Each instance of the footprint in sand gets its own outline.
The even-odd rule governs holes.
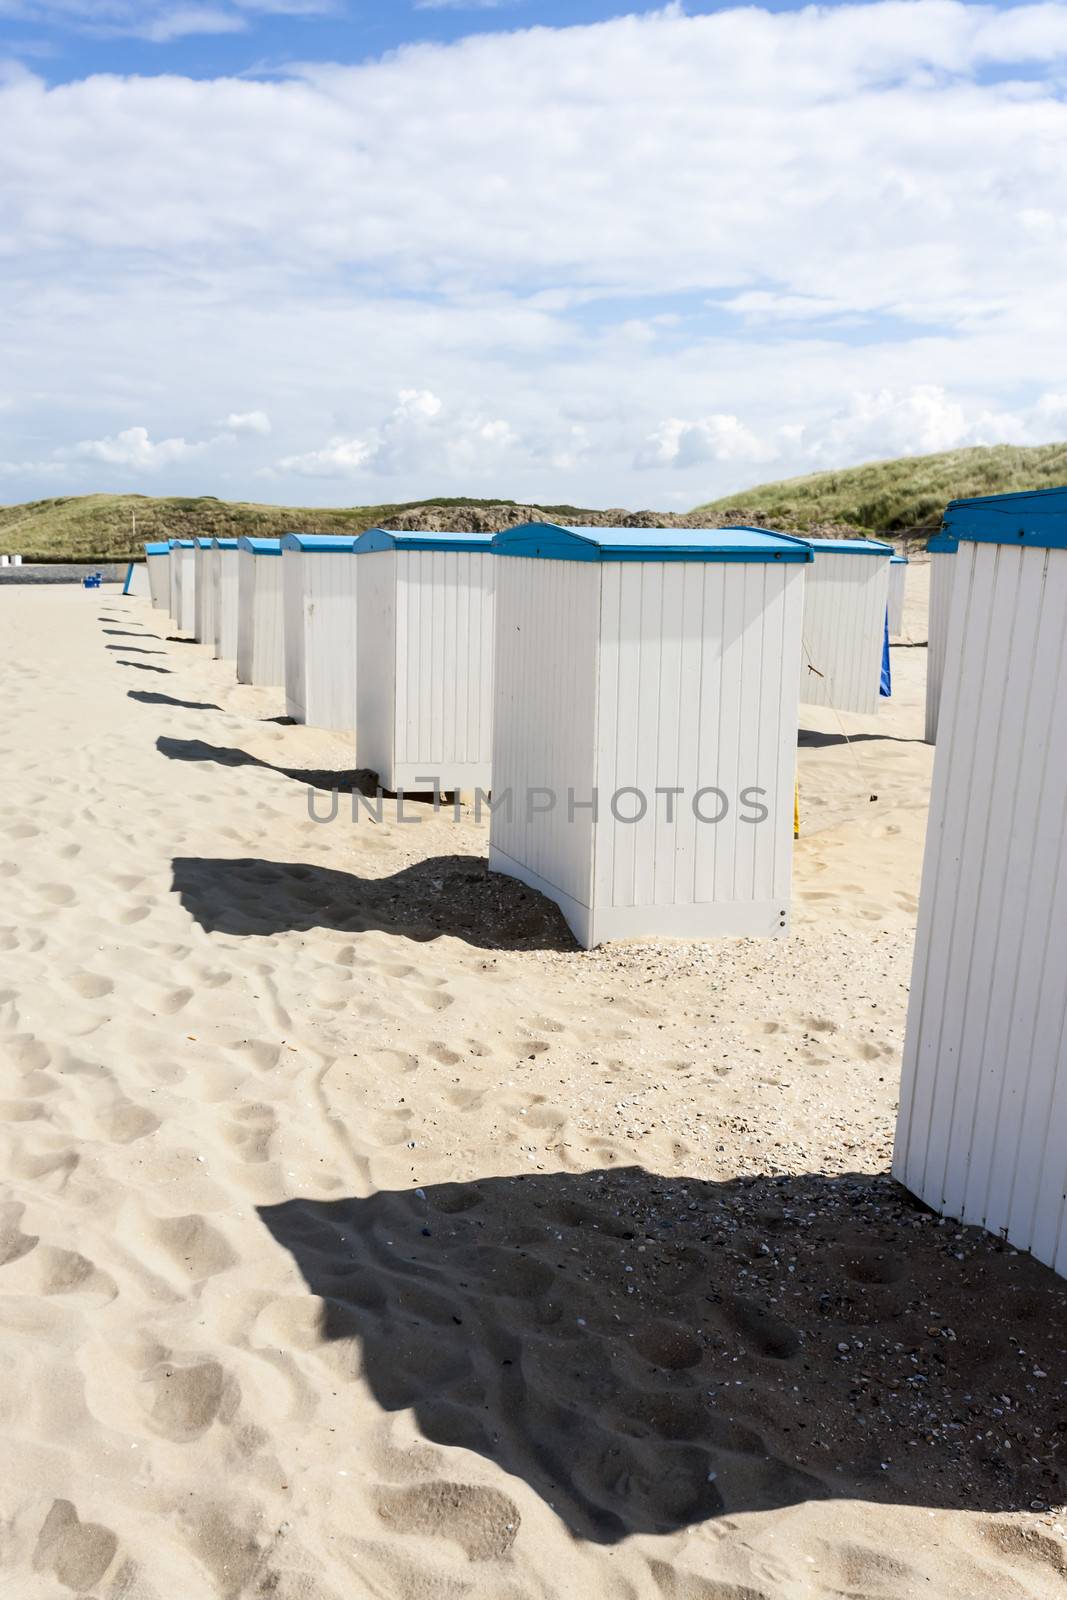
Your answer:
[[[79,1253],[52,1246],[42,1245],[35,1255],[35,1266],[38,1273],[38,1292],[44,1295],[84,1296],[96,1304],[105,1304],[115,1299],[119,1291],[110,1275],[96,1267],[95,1263]]]
[[[88,972],[76,972],[65,980],[67,984],[76,994],[86,999],[97,999],[111,994],[115,987],[111,980],[101,975]]]
[[[238,1258],[225,1237],[202,1216],[195,1214],[158,1220],[155,1224],[154,1231],[157,1239],[170,1259],[197,1281],[225,1271],[237,1263]]]
[[[270,1144],[277,1127],[277,1119],[271,1107],[264,1104],[256,1103],[243,1106],[235,1111],[231,1124],[225,1131],[225,1138],[243,1160],[256,1164],[266,1162],[270,1156]]]
[[[161,1124],[161,1119],[149,1110],[130,1101],[116,1106],[105,1116],[100,1119],[100,1129],[103,1137],[108,1141],[121,1144],[129,1144],[156,1131]]]
[[[230,1047],[248,1060],[259,1072],[269,1072],[277,1066],[281,1057],[281,1049],[279,1045],[265,1040],[253,1039],[242,1040]]]
[[[188,1442],[200,1437],[221,1414],[222,1420],[231,1419],[239,1404],[239,1387],[218,1362],[209,1360],[185,1364],[174,1358],[163,1361],[143,1375],[149,1398],[146,1403],[149,1422],[155,1430],[174,1442]]]
[[[69,885],[54,883],[45,883],[40,886],[41,895],[52,904],[58,907],[71,905],[76,901],[76,895],[74,889]]]
[[[22,1233],[20,1223],[26,1209],[22,1204],[14,1202],[5,1202],[0,1207],[0,1266],[4,1266],[20,1259],[31,1252],[39,1243],[38,1236]]]
[[[130,926],[146,919],[151,913],[151,905],[147,901],[119,912],[116,919],[121,925]]]
[[[82,1595],[101,1581],[114,1560],[118,1546],[117,1536],[108,1528],[99,1524],[81,1521],[74,1505],[69,1500],[55,1500],[40,1530],[33,1559],[35,1569],[52,1575],[69,1590]]]
[[[472,1563],[507,1558],[516,1538],[521,1522],[521,1515],[515,1503],[497,1490],[488,1487],[437,1480],[432,1482],[402,1487],[381,1487],[376,1494],[376,1511],[383,1522],[398,1533],[443,1539],[458,1545]]]

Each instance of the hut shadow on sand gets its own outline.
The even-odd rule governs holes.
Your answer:
[[[221,707],[215,703],[184,700],[164,693],[145,690],[127,690],[127,697],[141,704],[160,706],[196,711],[222,711]]]
[[[199,762],[233,768],[255,768],[272,772],[315,789],[340,794],[358,793],[372,795],[377,792],[373,774],[363,769],[335,769],[286,768],[263,760],[237,747],[218,746],[199,739],[182,739],[161,735],[156,741],[156,749],[169,760]]]
[[[741,1179],[721,1184],[630,1169],[498,1177],[333,1201],[293,1199],[258,1212],[321,1303],[320,1338],[354,1347],[334,1368],[359,1373],[385,1411],[411,1410],[428,1441],[478,1452],[527,1482],[580,1538],[608,1545],[635,1533],[667,1534],[707,1519],[830,1497],[999,1512],[1052,1501],[1067,1460],[1066,1418],[1047,1409],[1067,1374],[1056,1328],[1067,1287],[1041,1266],[984,1235],[943,1227],[888,1178],[864,1176]],[[1048,1374],[1040,1393],[1026,1392],[1017,1345],[1025,1340],[1027,1376],[1036,1365]],[[441,1483],[394,1491],[432,1500]],[[1004,1393],[1012,1397],[1010,1423],[992,1413]],[[1064,1561],[1052,1539],[1034,1558]],[[518,1525],[514,1506],[501,1525]]]
[[[455,855],[430,858],[378,879],[309,864],[248,858],[177,857],[172,861],[173,886],[185,908],[206,931],[246,936],[267,936],[288,931],[307,932],[320,927],[349,933],[381,931],[422,943],[450,934],[477,948],[575,950],[575,943],[556,905],[514,878],[488,872],[486,860],[479,856]]]

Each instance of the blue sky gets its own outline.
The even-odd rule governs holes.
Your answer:
[[[507,32],[538,26],[563,28],[663,10],[665,2],[621,4],[613,0],[443,0],[260,0],[112,0],[0,0],[0,48],[34,61],[49,81],[67,81],[98,72],[150,74],[168,71],[199,79],[225,74],[268,73],[296,61],[312,60],[356,64],[407,44],[422,42],[448,43],[478,32]],[[691,1],[684,8],[691,15],[705,14],[728,7]],[[768,11],[799,9],[789,0],[772,0]]]
[[[325,504],[462,493],[671,510],[770,479],[876,458],[995,442],[1041,443],[1067,436],[1067,4],[967,5],[951,0],[887,0],[819,7],[615,6],[604,0],[523,0],[491,7],[315,0],[0,0],[0,499],[123,488]]]

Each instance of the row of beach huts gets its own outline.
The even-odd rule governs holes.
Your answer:
[[[888,544],[865,540],[808,540],[755,528],[703,530],[569,527],[531,522],[497,534],[369,531],[359,537],[288,534],[281,538],[193,539],[147,545],[145,569],[153,603],[222,660],[233,661],[238,682],[284,688],[289,717],[354,738],[353,764],[376,773],[385,793],[479,792],[488,798],[492,867],[519,877],[556,900],[580,943],[588,947],[616,937],[782,934],[788,927],[799,703],[872,713],[885,689],[888,626],[900,631],[905,565]]]
[[[491,791],[490,864],[555,899],[582,946],[618,937],[780,935],[788,929],[799,703],[872,713],[884,691],[888,631],[901,632],[905,567],[885,544],[861,540],[805,540],[760,529],[615,529],[526,524],[495,535],[371,531],[357,538],[210,539],[152,544],[126,587],[147,581],[153,604],[235,667],[240,682],[284,687],[289,715],[354,735],[359,764],[377,772],[384,789]],[[938,1213],[988,1228],[1067,1275],[1067,694],[1067,489],[953,502],[928,550],[931,562],[926,738],[937,745],[906,1038],[894,1173]]]

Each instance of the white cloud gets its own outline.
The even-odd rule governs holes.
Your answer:
[[[338,478],[352,475],[364,467],[373,454],[373,446],[367,441],[355,438],[349,439],[338,436],[332,438],[320,449],[285,457],[278,464],[282,472],[317,478]]]
[[[449,415],[441,399],[429,390],[402,390],[391,413],[362,437],[334,436],[324,447],[281,459],[278,470],[316,478],[348,477],[365,471],[395,477],[431,464],[447,476],[477,469],[519,442],[510,425],[502,419],[465,414]]]
[[[230,413],[220,425],[235,434],[249,434],[261,436],[270,435],[272,428],[269,416],[263,410],[255,410],[244,413]]]
[[[597,26],[483,35],[447,47],[417,46],[358,67],[311,67],[284,81],[99,78],[51,87],[24,72],[0,82],[0,291],[11,310],[5,342],[5,457],[29,465],[74,441],[113,443],[137,415],[160,483],[246,495],[269,462],[278,491],[373,472],[405,498],[453,481],[469,491],[616,504],[702,498],[750,483],[773,456],[776,476],[891,452],[999,437],[1050,438],[1066,430],[1067,300],[1062,291],[1067,209],[1067,4],[995,6],[873,0],[873,4],[625,17]],[[180,8],[143,0],[54,0],[71,22],[143,27]],[[231,443],[156,456],[224,416]],[[234,395],[249,395],[270,421],[270,437],[230,411]],[[256,10],[217,0],[200,9],[248,19]],[[34,476],[7,475],[4,488],[32,497]],[[84,452],[71,465],[87,477],[107,460]]]
[[[765,462],[775,458],[778,450],[759,438],[735,416],[728,414],[712,414],[692,420],[667,419],[654,430],[638,453],[636,464],[643,467],[662,466],[685,468],[709,462]]]
[[[82,441],[72,448],[75,456],[137,471],[156,471],[165,466],[201,452],[208,447],[207,442],[189,443],[183,438],[171,438],[153,442],[144,426],[133,426],[112,437]]]

